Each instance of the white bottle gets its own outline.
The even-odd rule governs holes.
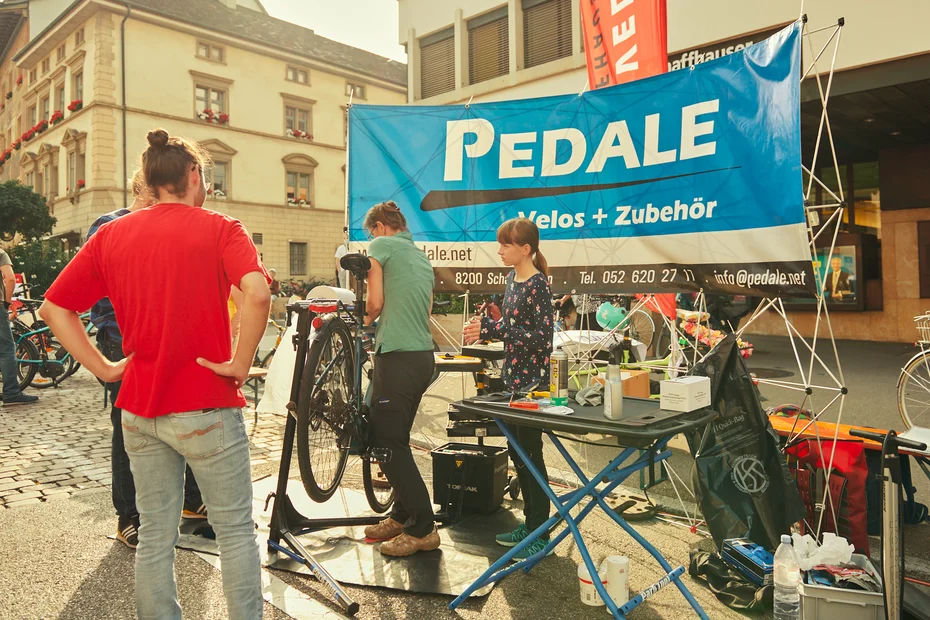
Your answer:
[[[800,616],[800,598],[798,590],[800,575],[797,558],[792,545],[792,539],[790,535],[781,535],[781,542],[774,556],[774,620],[797,620]]]
[[[611,420],[618,420],[623,418],[623,393],[622,374],[620,364],[620,360],[623,350],[619,343],[610,348],[610,360],[607,367],[607,375],[604,387],[604,417]]]

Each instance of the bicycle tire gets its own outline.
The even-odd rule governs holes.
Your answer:
[[[274,357],[277,348],[273,348],[267,353],[261,361],[260,367],[264,369],[269,369]],[[264,382],[264,379],[261,381]]]
[[[38,370],[38,363],[25,363],[19,360],[32,360],[36,362],[41,358],[38,350],[34,344],[28,338],[24,338],[17,346],[16,350],[17,368],[19,387],[21,391],[26,389],[30,384]]]
[[[395,496],[395,492],[388,482],[380,483],[381,484],[388,484],[387,488],[381,487],[380,489],[376,484],[375,478],[372,474],[373,470],[379,466],[368,459],[363,459],[362,463],[363,483],[367,499],[372,510],[379,514],[387,512],[393,504]]]
[[[640,310],[635,310],[629,314],[628,321],[630,333],[630,337],[642,343],[647,349],[651,346],[655,333],[655,322],[649,314]]]
[[[919,416],[913,415],[908,410],[907,400],[914,400],[913,396],[908,398],[907,391],[909,386],[913,385],[914,389],[926,394],[927,402],[921,415],[930,410],[930,350],[917,354],[909,360],[902,370],[897,383],[897,396],[899,413],[907,429],[912,428]],[[925,371],[921,374],[921,369]]]
[[[297,448],[299,469],[304,487],[309,496],[318,503],[326,502],[338,487],[346,468],[349,446],[344,444],[348,425],[352,423],[347,415],[355,394],[354,377],[354,342],[345,323],[339,317],[332,317],[323,328],[323,332],[311,343],[298,394],[297,412]],[[344,362],[330,367],[329,373],[333,373],[339,367],[348,370],[332,376],[339,384],[329,385],[329,377],[325,378],[318,389],[314,387],[321,370],[336,356],[342,354]],[[317,459],[321,456],[334,466],[330,473]],[[334,342],[338,338],[343,349],[334,353]]]

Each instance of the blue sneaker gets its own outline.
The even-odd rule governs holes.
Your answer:
[[[510,532],[497,535],[495,540],[497,544],[506,547],[514,547],[525,539],[530,534],[525,524],[526,523],[521,523],[516,529]]]
[[[39,398],[36,396],[28,395],[21,393],[12,397],[3,397],[3,407],[9,406],[33,404],[38,402]]]
[[[536,540],[514,556],[512,559],[513,562],[518,562],[531,557],[543,551],[549,543],[551,541],[544,539],[536,539]],[[554,548],[546,555],[548,556],[554,554]]]

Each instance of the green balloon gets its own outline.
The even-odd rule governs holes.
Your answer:
[[[609,302],[604,302],[598,309],[596,315],[597,321],[600,326],[607,330],[612,330],[625,322],[627,315],[626,309],[616,306]]]

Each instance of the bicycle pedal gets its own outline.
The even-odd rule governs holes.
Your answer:
[[[372,448],[369,452],[368,457],[371,462],[382,464],[390,463],[392,455],[392,451],[387,448]]]

